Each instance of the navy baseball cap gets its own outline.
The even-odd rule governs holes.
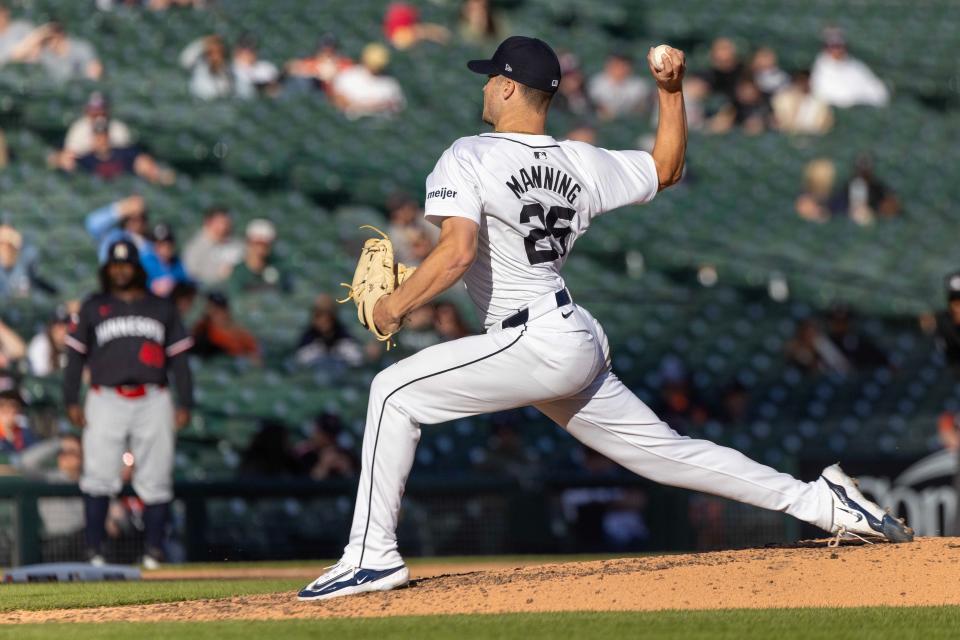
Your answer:
[[[135,244],[129,240],[121,239],[111,244],[108,250],[106,258],[106,264],[117,263],[139,264],[139,253]]]
[[[470,60],[467,65],[470,70],[476,73],[487,75],[502,75],[532,88],[554,94],[558,89],[561,77],[560,63],[556,54],[548,44],[540,39],[523,36],[512,36],[501,42],[490,60]]]

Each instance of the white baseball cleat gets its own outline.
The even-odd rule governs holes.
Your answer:
[[[875,503],[867,499],[859,490],[855,480],[844,473],[837,463],[824,469],[821,476],[830,490],[833,503],[833,519],[830,532],[836,535],[833,544],[838,544],[841,539],[860,539],[868,542],[872,539],[883,539],[894,543],[909,542],[913,540],[914,532],[903,520],[895,518],[886,510],[882,509]]]
[[[298,593],[298,601],[314,601],[374,591],[387,591],[406,585],[409,581],[409,571],[405,565],[383,570],[357,568],[341,561],[331,567],[322,575]]]

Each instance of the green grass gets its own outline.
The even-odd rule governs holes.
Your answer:
[[[232,596],[285,591],[291,592],[291,596],[306,583],[301,579],[239,579],[235,580],[198,580],[74,583],[0,584],[0,612],[22,609],[31,610],[144,604],[210,598],[223,598]]]
[[[123,623],[73,624],[66,628],[62,624],[0,626],[0,636],[24,640],[68,637],[72,640],[109,640],[193,638],[271,638],[295,639],[340,638],[352,640],[381,640],[385,638],[415,638],[419,640],[459,640],[465,638],[521,638],[525,640],[554,640],[558,637],[615,640],[630,638],[682,640],[739,640],[743,638],[773,638],[777,640],[922,639],[955,638],[960,624],[960,607],[930,607],[926,608],[886,608],[707,611],[623,613],[581,613],[403,617],[372,619],[305,620],[213,622],[207,623]]]

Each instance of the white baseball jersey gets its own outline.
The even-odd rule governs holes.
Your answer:
[[[505,133],[492,133],[461,138],[445,151],[426,181],[425,216],[439,226],[444,217],[457,216],[471,219],[480,226],[476,261],[463,277],[469,294],[483,315],[486,329],[518,311],[540,296],[565,287],[560,271],[577,238],[586,232],[595,216],[628,204],[649,202],[658,193],[658,177],[651,154],[641,151],[611,151],[580,142],[555,140],[552,136]]]

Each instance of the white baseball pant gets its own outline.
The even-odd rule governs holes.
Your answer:
[[[383,570],[403,563],[397,548],[396,529],[405,484],[413,463],[422,424],[434,424],[468,416],[533,405],[585,445],[645,478],[664,484],[695,490],[786,513],[821,527],[830,527],[833,503],[824,482],[806,483],[754,461],[739,452],[707,441],[680,436],[666,425],[611,372],[608,341],[599,323],[584,309],[570,303],[527,322],[524,326],[490,332],[432,346],[378,373],[371,386],[357,499],[349,541],[342,558],[351,565]]]

